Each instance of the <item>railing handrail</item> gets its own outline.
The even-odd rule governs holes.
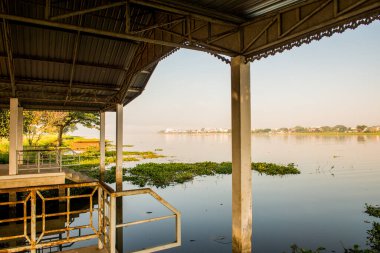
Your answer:
[[[52,147],[50,148],[46,148],[32,149],[28,149],[16,150],[16,152],[34,152],[41,151],[39,152],[44,151],[58,151],[67,150],[73,152],[74,154],[78,154],[78,152],[77,152],[71,148],[67,147]]]
[[[72,188],[85,187],[98,186],[100,182],[95,181],[93,182],[74,183],[62,184],[58,184],[42,186],[19,187],[17,188],[8,188],[0,189],[0,194],[18,192],[23,192],[36,190],[41,191],[48,190],[61,189]]]
[[[120,191],[116,191],[103,182],[95,181],[96,182],[75,183],[54,185],[25,187],[0,189],[0,194],[8,193],[13,194],[16,192],[27,192],[25,199],[0,203],[2,205],[11,205],[22,204],[25,216],[0,220],[0,222],[9,222],[24,221],[24,234],[20,235],[4,237],[0,236],[0,240],[21,239],[23,238],[31,244],[14,248],[9,248],[4,252],[16,252],[30,250],[32,253],[41,248],[45,247],[56,246],[68,243],[98,238],[98,248],[105,247],[109,253],[115,253],[116,241],[116,229],[122,227],[130,226],[167,219],[175,218],[176,222],[176,241],[135,252],[152,252],[179,246],[181,245],[181,229],[180,212],[172,206],[160,196],[151,189],[147,188]],[[120,197],[137,195],[140,194],[149,194],[163,205],[169,209],[174,214],[159,217],[117,224],[116,217],[116,198]],[[88,225],[70,227],[69,222],[70,214],[79,213],[88,212],[90,213]],[[67,222],[66,228],[46,230],[46,219],[55,216],[66,216]],[[67,210],[63,212],[53,213],[46,214],[45,205],[46,201],[56,201],[66,200]],[[79,210],[71,210],[71,200],[77,198],[89,198],[90,203],[89,209]],[[57,241],[43,242],[44,235],[67,232],[67,238]],[[94,234],[85,235],[77,237],[70,237],[70,231],[83,228],[91,228]],[[96,192],[98,196],[98,228],[94,228],[93,213],[96,208],[93,207],[93,199]],[[64,190],[64,196],[52,197],[47,197],[43,195],[42,191],[55,189]],[[70,195],[70,189],[75,188],[83,188],[86,187],[93,187],[91,193],[86,193],[75,195]],[[37,238],[36,223],[37,219],[41,219],[42,225],[42,231]],[[42,209],[41,213],[36,213],[37,199],[41,200]],[[30,236],[26,230],[30,219]],[[28,202],[30,202],[30,216],[27,211]]]

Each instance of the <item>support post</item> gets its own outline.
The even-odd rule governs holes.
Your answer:
[[[110,242],[110,253],[115,253],[116,251],[116,197],[112,195],[110,197],[110,228],[109,232]]]
[[[16,175],[17,173],[17,152],[16,154],[17,146],[17,140],[18,136],[17,132],[18,128],[17,126],[18,122],[18,99],[16,98],[10,98],[10,116],[9,137],[9,175]]]
[[[23,152],[23,107],[18,107],[18,116],[17,135],[17,151],[22,151],[21,152],[19,152],[19,156],[17,158],[18,162],[17,160],[18,165],[23,163],[23,155],[22,150]]]
[[[103,181],[104,181],[105,168],[105,112],[100,112],[100,180]]]
[[[122,187],[123,173],[122,169],[123,155],[123,104],[116,104],[116,191],[122,191]]]
[[[232,140],[232,251],[235,253],[246,253],[251,252],[252,224],[252,192],[251,157],[251,140],[250,85],[250,64],[245,62],[245,58],[241,56],[231,58],[231,84]]]
[[[103,237],[104,239],[103,234],[104,227],[103,220],[104,207],[103,196],[103,191],[102,187],[99,186],[98,189],[98,237],[99,235],[98,244],[98,249],[103,249],[104,247],[104,245],[101,239],[99,238]]]
[[[31,250],[30,252],[32,253],[36,253],[36,215],[36,191],[32,191],[31,194],[31,232],[31,237],[30,235],[32,249]]]

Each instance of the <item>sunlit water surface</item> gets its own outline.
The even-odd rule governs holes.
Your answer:
[[[329,251],[343,252],[343,247],[351,247],[356,244],[366,247],[366,231],[372,227],[368,221],[374,220],[364,213],[365,203],[380,204],[380,136],[260,136],[254,135],[252,139],[252,159],[256,162],[269,162],[285,164],[295,163],[301,171],[301,175],[280,176],[266,176],[253,172],[253,251],[259,253],[264,252],[290,252],[290,245],[295,243],[301,247],[315,249],[321,245]],[[217,176],[198,177],[194,181],[165,188],[152,188],[182,213],[182,246],[166,252],[231,252],[231,175]],[[231,160],[231,136],[226,134],[206,135],[174,135],[148,134],[146,135],[126,135],[124,143],[135,145],[127,150],[147,150],[162,149],[161,153],[168,157],[154,161],[159,162],[189,162],[212,161],[218,162]],[[124,250],[135,250],[175,240],[174,221],[169,220],[123,228],[123,246]],[[123,222],[160,216],[170,213],[149,197],[137,196],[123,199]],[[138,187],[124,182],[124,190]],[[125,166],[134,166],[132,162]]]

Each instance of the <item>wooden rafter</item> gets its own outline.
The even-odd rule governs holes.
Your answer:
[[[143,42],[151,44],[156,44],[170,47],[179,48],[185,48],[194,50],[207,52],[214,53],[222,53],[231,56],[237,55],[231,49],[231,52],[219,51],[194,45],[190,45],[177,43],[169,41],[153,39],[134,35],[122,33],[112,32],[105,30],[101,30],[88,27],[83,27],[75,25],[64,23],[54,22],[46,20],[24,17],[0,13],[0,18],[15,21],[32,25],[36,25],[73,31],[112,38],[132,41]]]
[[[3,31],[3,37],[7,55],[7,64],[9,75],[11,88],[12,92],[12,96],[15,97],[16,89],[16,84],[14,70],[14,63],[13,58],[12,45],[11,41],[9,28],[6,20],[3,20],[3,27],[2,25]]]
[[[119,7],[120,6],[125,5],[125,1],[122,1],[118,2],[114,2],[114,3],[97,6],[96,7],[82,10],[71,12],[56,16],[52,17],[50,17],[50,20],[56,21],[57,20],[68,18],[72,17],[86,14],[94,12],[111,8]]]
[[[72,65],[73,59],[69,60],[62,59],[56,58],[43,57],[39,56],[35,56],[23,55],[13,54],[13,59],[14,61],[21,60],[52,63]],[[80,66],[92,68],[99,68],[107,70],[113,70],[123,72],[127,71],[122,67],[123,66],[104,64],[95,63],[91,62],[87,62],[79,61],[77,60],[75,66]],[[0,52],[0,58],[7,58],[7,54],[1,54]]]
[[[71,95],[72,84],[73,82],[75,71],[76,62],[78,53],[78,50],[80,38],[80,33],[78,30],[77,36],[76,34],[73,50],[73,55],[72,59],[73,59],[70,71],[70,78],[68,90],[66,95],[66,99],[64,105],[66,105],[66,104],[69,99]]]
[[[66,91],[69,84],[68,82],[57,81],[53,80],[31,80],[21,79],[19,78],[16,85],[40,87],[48,87],[66,89]],[[91,90],[95,90],[99,91],[112,93],[116,92],[120,90],[120,88],[115,86],[114,84],[106,84],[98,85],[100,84],[82,83],[72,83],[72,89]],[[11,84],[9,80],[0,79],[0,85],[7,85]]]
[[[16,84],[14,70],[13,52],[12,47],[12,43],[9,25],[8,26],[8,22],[5,18],[2,21],[2,27],[3,33],[2,31],[3,36],[4,46],[6,50],[7,60],[7,66],[9,75],[11,90],[12,97],[15,97],[16,93]],[[2,12],[6,11],[5,10],[4,4],[1,0],[0,5]]]

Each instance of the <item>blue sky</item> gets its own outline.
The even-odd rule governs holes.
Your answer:
[[[252,128],[268,128],[291,127],[297,125],[314,126],[342,124],[352,126],[359,124],[380,125],[380,21],[327,38],[251,63]],[[166,128],[191,128],[214,127],[230,128],[230,67],[209,54],[187,50],[180,50],[174,54],[160,62],[142,95],[137,98],[124,108],[124,121],[125,131],[136,132],[155,131]],[[114,113],[107,113],[107,132],[114,133],[115,123]],[[86,130],[86,136],[97,132]],[[80,128],[77,134],[84,134],[85,132]]]

